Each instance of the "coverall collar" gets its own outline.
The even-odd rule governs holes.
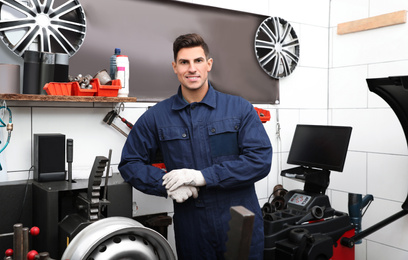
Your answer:
[[[210,82],[208,82],[209,86],[209,88],[205,96],[202,101],[196,103],[198,103],[205,104],[210,107],[212,108],[216,108],[216,92],[212,86]],[[189,105],[190,105],[183,97],[181,89],[181,86],[179,86],[178,92],[174,100],[172,107],[173,110],[179,110],[183,109]]]

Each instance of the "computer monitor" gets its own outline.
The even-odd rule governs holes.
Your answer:
[[[329,170],[342,172],[343,170],[351,134],[352,128],[345,126],[306,125],[299,124],[296,128],[289,153],[287,163],[290,164],[298,165],[309,168],[319,168],[325,170]]]

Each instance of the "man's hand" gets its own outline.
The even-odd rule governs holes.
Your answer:
[[[190,197],[192,196],[195,198],[199,197],[198,196],[198,188],[197,188],[193,186],[183,185],[185,186],[180,186],[180,187],[172,191],[168,190],[167,191],[168,196],[172,199],[179,203],[181,203],[185,201]]]
[[[176,169],[178,170],[173,170],[163,176],[163,186],[165,186],[167,190],[172,191],[176,190],[178,188],[183,185],[198,186],[202,186],[206,185],[206,182],[201,172],[197,170],[189,169]]]

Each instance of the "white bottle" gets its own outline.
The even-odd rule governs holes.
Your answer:
[[[129,93],[129,61],[128,56],[124,55],[118,55],[116,59],[116,64],[117,68],[115,77],[116,79],[120,79],[122,87],[119,91],[118,93],[118,97],[127,97]]]

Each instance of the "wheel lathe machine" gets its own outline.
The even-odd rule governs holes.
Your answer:
[[[361,231],[361,210],[373,199],[372,195],[368,195],[363,198],[360,194],[349,194],[349,214],[334,210],[331,206],[325,191],[329,184],[330,170],[342,171],[344,161],[347,149],[350,129],[345,127],[298,125],[294,137],[288,159],[288,163],[301,166],[282,171],[281,175],[290,178],[304,181],[304,189],[280,193],[281,189],[277,190],[274,200],[265,204],[263,208],[264,215],[265,239],[264,260],[354,260],[354,246],[367,236],[408,214],[408,197],[402,205],[402,210],[366,229]],[[408,144],[408,76],[396,76],[384,78],[367,79],[369,90],[383,98],[390,106],[396,114],[402,126]]]

